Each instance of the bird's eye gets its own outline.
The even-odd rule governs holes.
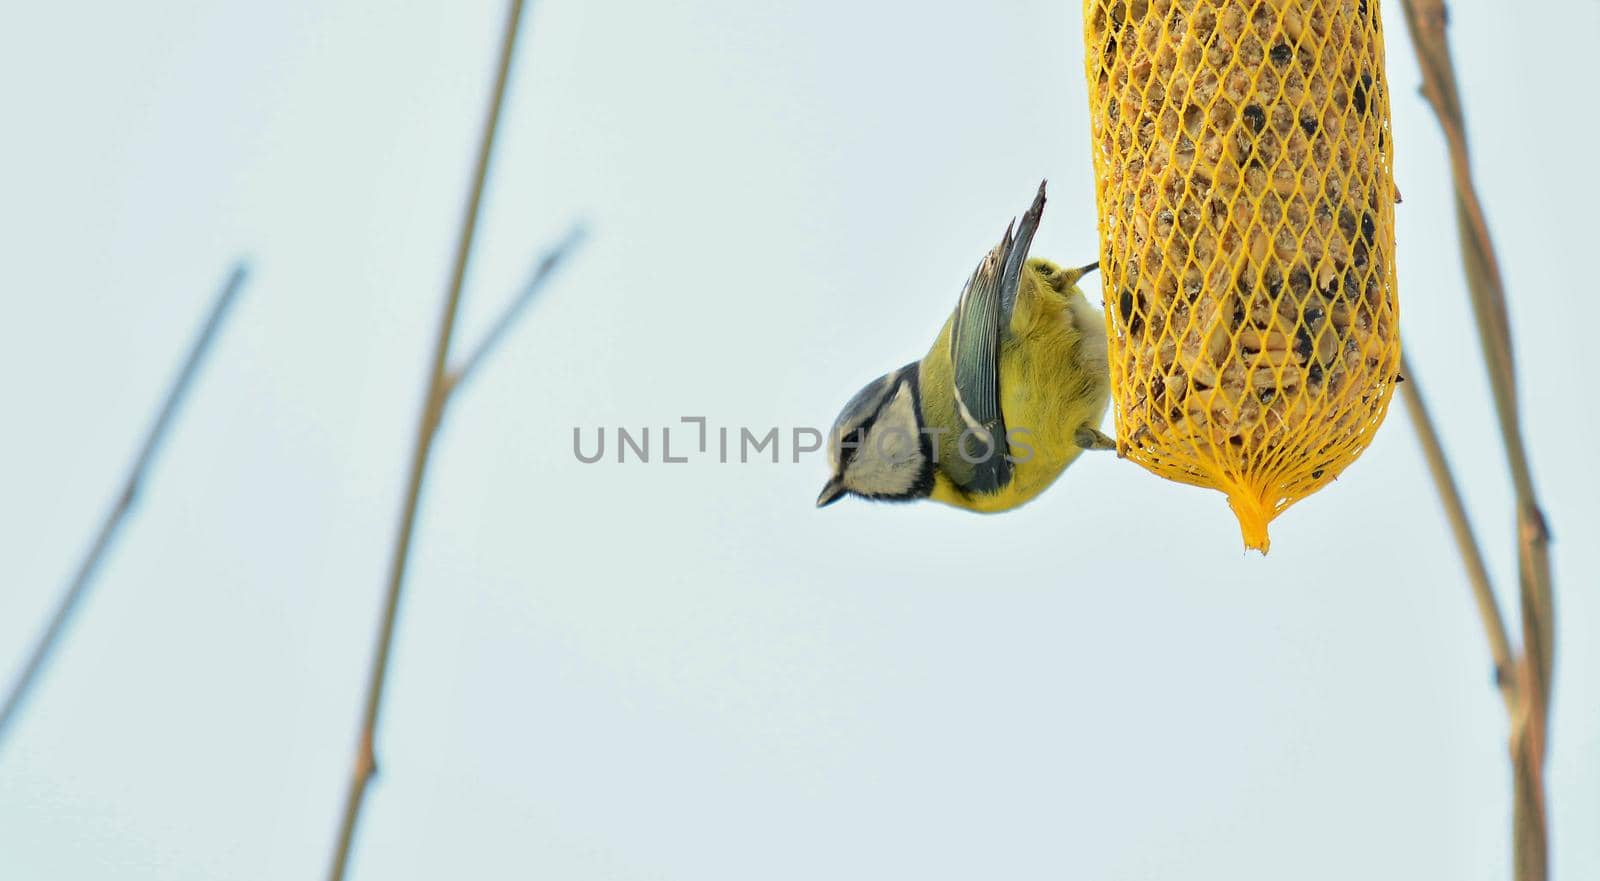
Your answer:
[[[1039,266],[1039,271],[1042,275],[1046,276],[1050,276],[1053,272],[1053,268],[1048,266]]]
[[[840,448],[840,464],[841,470],[852,461],[865,441],[866,425],[857,427],[841,439]]]

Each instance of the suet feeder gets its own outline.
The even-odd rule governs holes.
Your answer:
[[[1085,0],[1086,55],[1111,372],[1119,453],[1161,477],[1225,492],[1248,547],[1267,551],[1269,521],[1338,476],[1367,446],[1384,417],[1397,379],[1400,353],[1395,289],[1392,144],[1381,25],[1377,0]]]

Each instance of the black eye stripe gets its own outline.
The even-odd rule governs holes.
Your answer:
[[[895,400],[903,386],[910,391],[920,447],[925,460],[932,457],[930,440],[922,430],[922,416],[920,412],[919,362],[913,362],[886,377],[891,380],[877,401],[872,413],[853,429],[841,436],[840,443],[838,472],[842,475],[864,445],[866,436],[887,407]]]
[[[863,444],[866,433],[871,424],[875,421],[876,413],[842,438],[841,443],[839,471],[843,472],[853,460]]]

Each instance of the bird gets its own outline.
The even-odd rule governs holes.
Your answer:
[[[931,500],[983,514],[1007,511],[1031,501],[1051,485],[1084,449],[1115,450],[1116,442],[1098,429],[1111,400],[1104,316],[1076,284],[1099,263],[1073,268],[1027,256],[1046,202],[1046,181],[1041,183],[1030,208],[1008,226],[1000,243],[986,254],[963,287],[957,305],[925,357],[872,380],[845,404],[828,435],[829,477],[815,503],[820,509],[848,496],[881,501]]]

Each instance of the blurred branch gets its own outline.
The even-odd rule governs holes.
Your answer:
[[[1515,707],[1515,681],[1510,677],[1514,667],[1512,648],[1484,560],[1434,425],[1423,399],[1417,371],[1402,354],[1401,374],[1406,380],[1399,388],[1416,432],[1463,561],[1490,647],[1498,683],[1509,711]]]
[[[77,569],[0,709],[0,745],[19,713],[115,539],[121,526],[135,505],[149,470],[186,395],[248,274],[247,267],[242,261],[235,265],[217,294],[205,323],[191,345],[185,361],[174,379],[129,471],[121,491]]]
[[[1554,617],[1553,586],[1548,553],[1549,531],[1535,494],[1521,428],[1505,289],[1484,214],[1472,177],[1467,137],[1456,76],[1446,37],[1447,14],[1442,0],[1403,0],[1406,21],[1423,76],[1423,93],[1435,112],[1447,142],[1453,178],[1459,231],[1469,292],[1478,327],[1516,499],[1517,513],[1522,652],[1514,668],[1516,702],[1512,709],[1510,743],[1515,781],[1514,842],[1517,881],[1544,881],[1548,876],[1548,832],[1544,783],[1546,731],[1553,670]]]
[[[440,316],[430,366],[428,388],[416,430],[413,452],[409,467],[405,500],[392,550],[386,591],[369,676],[357,749],[328,878],[338,881],[346,875],[354,834],[368,788],[377,768],[374,746],[392,643],[424,478],[433,443],[449,394],[448,356],[483,195],[519,31],[523,0],[511,0],[504,25],[492,96],[480,136],[470,192],[461,222],[450,280]]]
[[[564,238],[544,254],[536,264],[533,272],[521,290],[505,308],[467,357],[446,376],[447,393],[452,394],[474,374],[488,355],[493,351],[560,265],[586,239],[586,231],[581,224],[573,226]]]

